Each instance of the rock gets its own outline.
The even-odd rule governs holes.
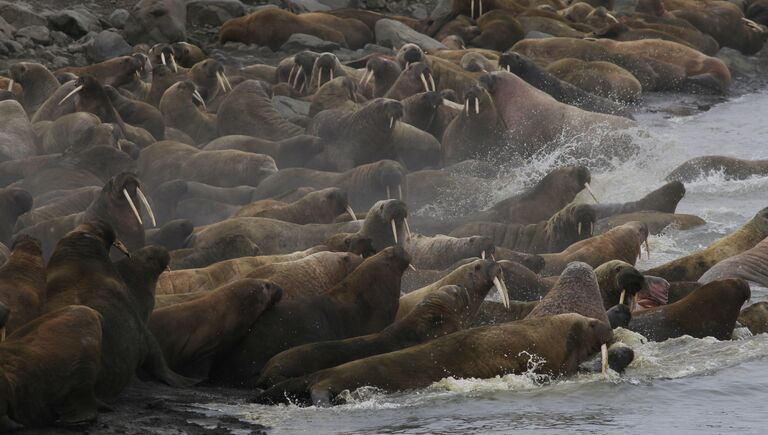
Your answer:
[[[553,35],[546,33],[538,31],[531,31],[526,34],[525,39],[542,39],[551,38],[554,36]]]
[[[50,42],[50,33],[47,27],[43,26],[35,25],[37,26],[29,26],[22,28],[17,31],[15,35],[17,40],[28,39],[32,41],[33,43],[41,45],[48,45]]]
[[[57,69],[64,68],[69,66],[69,60],[65,57],[59,56],[55,56],[51,61],[51,65],[53,69]]]
[[[69,36],[62,32],[54,30],[50,32],[52,43],[59,46],[65,46],[71,43],[72,39]]]
[[[187,5],[187,24],[190,25],[219,27],[227,20],[245,15],[245,6],[238,0],[191,0]]]
[[[85,35],[89,32],[98,32],[102,29],[100,24],[98,18],[86,10],[82,9],[68,9],[55,12],[48,15],[48,21],[51,27],[61,31],[75,38],[79,38]]]
[[[749,76],[757,76],[761,71],[760,58],[747,56],[734,49],[723,47],[717,52],[716,57],[723,61],[729,69],[734,75]]]
[[[638,3],[638,0],[615,0],[613,10],[614,13],[619,14],[633,14]]]
[[[421,20],[426,20],[429,15],[428,11],[425,5],[418,3],[409,6],[407,10],[410,16],[416,19]]]
[[[110,31],[102,31],[95,36],[90,44],[86,45],[86,55],[92,62],[97,63],[116,57],[130,54],[132,48],[123,38],[120,34]]]
[[[431,38],[416,31],[402,23],[391,19],[381,19],[376,23],[375,28],[376,42],[377,44],[397,49],[403,45],[410,43],[416,44],[425,50],[446,49],[447,47],[438,41]]]
[[[278,95],[273,97],[272,102],[274,108],[287,117],[290,118],[297,116],[308,116],[310,108],[310,103],[308,102],[295,99],[285,96]]]
[[[429,19],[436,20],[447,16],[451,13],[452,9],[452,5],[453,1],[451,0],[439,0],[437,4],[430,14]]]
[[[16,30],[15,27],[10,24],[1,16],[0,17],[0,36],[5,36],[3,37],[7,38],[11,37]]]
[[[290,9],[295,13],[310,12],[318,12],[344,8],[355,8],[359,7],[357,0],[292,0]]]
[[[46,25],[46,19],[30,9],[16,2],[0,1],[0,15],[8,23],[16,28],[20,28],[39,25]]]
[[[128,18],[130,14],[127,10],[123,9],[115,9],[110,15],[108,20],[112,26],[118,29],[123,29]]]
[[[330,52],[340,49],[340,44],[329,41],[326,41],[314,36],[300,33],[296,33],[291,35],[287,41],[280,48],[281,51],[292,52],[304,50],[309,50],[317,52]]]
[[[124,27],[126,40],[133,45],[140,43],[161,43],[187,41],[186,33],[187,9],[185,3],[181,0],[140,0],[132,9]]]

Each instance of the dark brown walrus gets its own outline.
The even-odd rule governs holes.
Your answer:
[[[612,338],[612,331],[606,323],[571,313],[492,326],[480,327],[454,333],[426,343],[397,351],[353,361],[333,368],[322,370],[306,377],[288,380],[264,392],[255,399],[260,403],[280,403],[288,400],[329,406],[343,390],[352,391],[363,386],[371,386],[390,391],[406,390],[425,387],[445,377],[468,378],[489,378],[511,374],[519,374],[531,370],[532,358],[543,362],[533,366],[536,373],[555,375],[567,375],[575,372],[580,364],[596,353]]]
[[[43,426],[53,424],[72,426],[80,425],[96,419],[98,402],[94,394],[94,387],[100,367],[99,361],[102,344],[102,316],[96,311],[83,305],[72,305],[55,310],[28,323],[9,336],[7,341],[0,345],[0,432],[15,428],[20,424],[29,427]]]
[[[410,259],[406,251],[400,245],[384,249],[378,254],[367,259],[344,280],[326,294],[279,305],[267,312],[254,324],[246,338],[229,354],[216,361],[211,373],[211,380],[223,380],[240,385],[250,385],[257,380],[260,372],[266,362],[275,355],[294,346],[319,341],[342,339],[377,332],[393,322],[397,309],[400,292],[400,282],[403,271],[407,268]]]
[[[213,361],[227,353],[247,334],[249,329],[262,313],[279,301],[282,294],[281,288],[267,281],[252,279],[243,279],[204,295],[198,299],[155,310],[149,319],[148,326],[156,338],[170,368],[181,374],[198,378],[207,378]]]
[[[103,317],[102,367],[96,385],[97,395],[103,399],[113,399],[123,390],[140,368],[170,385],[189,386],[193,382],[174,373],[167,367],[156,341],[146,326],[146,307],[152,303],[137,299],[146,296],[132,293],[109,258],[108,249],[115,244],[127,253],[110,225],[103,221],[92,221],[79,226],[59,242],[47,266],[47,291],[48,299],[44,307],[47,312],[66,306],[84,304],[97,310]]]
[[[453,285],[442,287],[439,291],[429,294],[409,314],[378,333],[341,340],[307,344],[290,349],[275,356],[266,363],[256,387],[268,388],[287,379],[303,376],[348,362],[413,346],[469,327],[480,304],[488,292],[488,288],[476,287],[469,291],[463,287]]]
[[[748,283],[741,279],[728,279],[712,282],[701,287],[682,299],[674,303],[645,310],[634,314],[627,328],[638,333],[653,341],[662,341],[684,335],[689,335],[695,338],[702,338],[711,336],[719,340],[726,340],[731,339],[736,322],[743,304],[748,301],[751,295]]]
[[[40,242],[28,236],[19,236],[12,246],[11,256],[5,264],[0,267],[0,303],[10,308],[10,317],[5,327],[9,334],[38,316],[45,300],[45,271]]]

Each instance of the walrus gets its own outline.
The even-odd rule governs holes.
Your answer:
[[[384,96],[386,98],[397,100],[402,100],[417,93],[426,92],[436,92],[436,87],[435,80],[428,65],[423,62],[414,62],[408,64],[403,70]]]
[[[302,167],[323,149],[322,141],[318,137],[307,135],[300,135],[278,141],[272,141],[244,135],[228,135],[219,137],[207,143],[202,149],[208,151],[229,149],[268,155],[273,158],[279,168]]]
[[[144,68],[144,60],[139,56],[119,56],[101,62],[79,67],[75,66],[62,68],[56,71],[55,74],[67,73],[71,73],[78,77],[90,76],[96,80],[104,86],[109,85],[117,87],[124,85],[133,80],[134,76]]]
[[[318,23],[310,18],[306,18],[302,15],[296,15],[286,10],[275,8],[264,8],[245,16],[226,20],[219,30],[219,42],[223,44],[230,41],[267,46],[273,51],[277,51],[288,39],[293,33],[301,33],[310,35],[348,47],[348,43],[343,32],[323,23]],[[344,22],[343,18],[338,21]]]
[[[46,298],[45,285],[45,269],[40,242],[31,237],[22,235],[16,238],[11,248],[11,254],[7,261],[0,268],[0,303],[6,306],[10,311],[10,319],[1,327],[9,334],[39,316]]]
[[[481,259],[462,265],[446,276],[431,284],[401,296],[395,319],[399,320],[407,316],[414,308],[421,301],[428,295],[437,291],[442,287],[448,285],[459,285],[473,292],[475,287],[480,287],[487,293],[491,287],[496,287],[505,306],[509,306],[508,292],[502,280],[502,270],[499,264],[492,260]]]
[[[0,102],[0,161],[15,160],[35,156],[37,152],[33,128],[25,111],[21,104],[14,100],[5,100]]]
[[[174,250],[171,254],[171,262],[170,266],[173,270],[177,270],[206,267],[215,263],[235,258],[260,255],[260,248],[245,236],[238,234],[232,234],[213,241],[211,244],[203,245],[193,248],[182,248]]]
[[[703,156],[688,160],[675,168],[670,173],[666,178],[669,181],[689,182],[716,174],[721,174],[725,180],[739,180],[746,179],[753,176],[763,176],[768,174],[768,160],[750,160],[724,156]]]
[[[348,212],[354,221],[357,217],[349,205],[346,193],[337,188],[326,188],[309,193],[299,200],[282,206],[276,206],[272,208],[262,209],[251,213],[247,205],[236,212],[232,217],[261,217],[275,219],[298,224],[323,223],[333,223],[338,215]]]
[[[645,276],[633,266],[621,260],[611,260],[599,266],[594,270],[599,286],[604,308],[608,310],[619,304],[630,307],[635,299],[639,307],[646,308],[653,306],[665,305],[668,300],[668,291],[670,284],[665,280],[650,276]],[[631,307],[633,311],[638,307]]]
[[[573,58],[562,58],[546,66],[546,71],[561,80],[583,91],[606,99],[629,103],[639,101],[642,95],[643,87],[640,81],[629,71],[614,63],[606,61],[589,61]]]
[[[47,280],[47,299],[43,309],[47,313],[76,304],[84,304],[97,310],[103,319],[103,340],[101,356],[101,370],[96,381],[96,396],[103,400],[113,400],[126,386],[140,368],[168,385],[189,386],[193,381],[173,373],[166,365],[156,341],[146,326],[145,310],[152,303],[145,300],[149,295],[132,293],[109,258],[108,249],[114,245],[127,252],[110,225],[103,221],[92,221],[80,225],[60,240],[46,268]]]
[[[590,204],[570,204],[554,215],[549,220],[535,224],[511,224],[484,222],[477,222],[463,225],[452,231],[450,235],[456,237],[466,237],[472,235],[489,237],[495,245],[504,247],[515,251],[536,254],[560,252],[575,243],[592,236],[595,222],[595,213]]]
[[[609,322],[601,298],[600,289],[594,272],[591,266],[583,262],[575,261],[568,264],[563,271],[555,285],[526,317],[526,319],[541,318],[564,313],[571,312],[602,321],[608,326]]]
[[[19,62],[10,66],[9,71],[10,78],[22,86],[23,92],[21,101],[26,111],[30,116],[38,111],[45,101],[47,100],[59,89],[60,85],[55,76],[49,70],[39,63]]]
[[[24,325],[0,344],[0,430],[18,429],[18,423],[28,428],[50,425],[78,427],[96,420],[99,403],[94,393],[94,386],[100,370],[100,360],[102,349],[102,315],[93,309],[82,305],[71,305],[55,310]]]
[[[333,368],[322,370],[306,377],[285,381],[260,394],[255,401],[262,403],[279,403],[287,401],[323,405],[333,404],[343,390],[351,391],[366,385],[390,391],[406,390],[425,387],[445,377],[466,378],[489,378],[511,374],[520,374],[531,370],[531,357],[542,362],[533,366],[535,372],[553,375],[567,375],[575,372],[579,364],[598,352],[602,346],[612,339],[612,331],[606,323],[572,313],[497,325],[480,327],[457,332],[426,343],[397,351],[353,361]]]
[[[756,335],[768,332],[768,302],[764,301],[757,302],[743,309],[740,313],[738,319],[738,323],[748,328],[752,334]]]
[[[41,146],[41,152],[48,154],[60,153],[69,154],[97,146],[120,147],[122,134],[115,124],[103,123],[96,115],[86,112],[74,112],[60,117],[52,122],[42,135]]]
[[[165,125],[169,127],[176,128],[190,136],[198,144],[204,144],[217,137],[217,115],[205,112],[204,108],[199,106],[205,104],[192,81],[186,80],[177,83],[168,88],[160,99],[159,106]]]
[[[24,228],[20,233],[34,236],[41,241],[44,257],[49,257],[59,239],[79,225],[90,220],[99,219],[106,221],[120,232],[121,239],[125,242],[128,249],[133,250],[140,248],[145,244],[144,224],[139,210],[144,209],[149,216],[148,224],[155,224],[151,206],[142,191],[140,182],[133,173],[120,173],[108,181],[103,187],[98,197],[82,212],[45,221],[30,227]]]
[[[403,272],[408,266],[410,259],[406,251],[400,246],[387,248],[367,259],[345,279],[327,293],[286,304],[279,304],[264,314],[232,352],[216,362],[212,371],[212,380],[219,381],[224,380],[241,385],[253,385],[265,363],[273,356],[289,348],[311,342],[341,339],[378,332],[394,321],[400,290],[400,279]]]
[[[180,219],[168,221],[160,227],[155,229],[150,229],[145,231],[146,239],[146,243],[150,245],[157,245],[165,247],[169,251],[182,248],[187,238],[192,232],[194,228],[189,220]]]
[[[471,158],[490,159],[499,155],[506,145],[506,126],[504,121],[497,110],[494,100],[486,89],[479,86],[474,86],[464,91],[465,102],[461,112],[450,123],[444,132],[442,140],[444,164],[449,165]]]
[[[178,373],[188,376],[201,379],[207,378],[212,362],[228,353],[236,343],[242,339],[264,311],[268,310],[281,299],[282,289],[271,282],[253,279],[243,279],[206,294],[198,299],[158,309],[152,312],[148,325],[162,350],[169,367]]]
[[[357,85],[353,79],[345,76],[341,76],[325,82],[320,87],[313,95],[309,111],[309,116],[312,117],[324,110],[335,109],[345,111],[353,111],[357,109],[357,102],[358,98],[357,91]]]
[[[720,262],[752,248],[768,236],[768,207],[759,211],[753,218],[731,234],[713,243],[703,250],[674,260],[646,271],[646,274],[662,277],[671,282],[676,281],[697,281],[706,272],[715,265]]]
[[[725,259],[717,263],[704,273],[697,281],[704,284],[728,278],[741,278],[751,282],[754,282],[762,286],[768,286],[768,272],[765,268],[768,263],[768,237],[751,248],[737,255]]]
[[[741,279],[726,279],[711,282],[694,291],[683,299],[671,304],[645,310],[633,315],[629,325],[630,330],[640,333],[649,340],[662,341],[684,335],[688,335],[695,338],[713,337],[719,340],[726,340],[730,339],[742,306],[750,297],[751,293],[748,283]]]
[[[444,103],[444,98],[440,93],[434,92],[422,92],[406,98],[401,101],[404,111],[402,121],[431,134],[436,137],[441,137],[436,133],[439,128],[439,112]]]
[[[405,239],[404,246],[411,256],[413,266],[420,269],[443,269],[460,260],[467,258],[492,256],[495,250],[494,242],[486,237],[478,236],[455,237],[442,235],[432,236],[413,235]]]
[[[424,298],[407,316],[395,322],[378,333],[341,340],[306,344],[284,351],[270,359],[265,365],[260,378],[255,384],[260,388],[268,388],[287,379],[299,377],[352,361],[417,345],[469,327],[486,293],[478,288],[471,293],[462,287],[453,285],[446,286]]]
[[[491,94],[501,117],[507,127],[509,136],[513,141],[513,152],[525,156],[533,155],[564,136],[583,135],[591,136],[597,134],[601,136],[607,133],[612,133],[635,126],[634,122],[625,118],[587,111],[559,102],[547,94],[530,85],[515,75],[505,71],[497,71],[481,77],[480,82]],[[525,105],[517,104],[522,101],[526,101]],[[609,140],[606,136],[603,140]]]
[[[33,199],[29,192],[22,189],[12,188],[0,188],[0,243],[9,243],[18,219],[32,208],[33,203]]]
[[[610,216],[599,220],[596,225],[596,233],[600,234],[616,226],[632,221],[640,221],[646,224],[649,229],[649,234],[654,235],[661,234],[666,229],[671,227],[682,230],[686,230],[707,224],[703,219],[695,215],[685,214],[668,213],[652,211],[640,211],[635,212]]]
[[[304,129],[290,122],[272,106],[270,96],[262,83],[255,80],[246,80],[236,85],[226,96],[220,105],[217,114],[217,132],[219,136],[241,134],[276,141],[304,134]]]
[[[710,37],[689,39],[681,37],[674,33],[666,31],[674,26],[651,28],[653,27],[643,26],[644,22],[640,21],[641,25],[637,27],[631,26],[626,22],[614,22],[600,27],[596,27],[597,30],[589,35],[591,37],[608,38],[620,41],[633,41],[645,39],[660,39],[670,41],[693,48],[709,56],[715,56],[720,47],[715,40]],[[697,36],[705,36],[699,33]],[[694,35],[692,32],[687,35]]]
[[[584,110],[627,117],[632,117],[627,109],[612,101],[581,89],[541,68],[528,58],[521,54],[510,51],[499,56],[498,68],[513,73],[534,87],[545,92],[560,102],[573,105]]]
[[[559,275],[572,261],[585,262],[594,268],[608,261],[618,259],[630,264],[634,265],[640,253],[641,244],[648,240],[648,228],[643,222],[630,222],[621,226],[616,227],[606,233],[575,243],[560,253],[552,254],[541,254],[545,262],[545,266],[541,273],[545,276]],[[647,273],[656,276],[662,276],[649,271]]]
[[[619,214],[626,214],[644,211],[657,211],[667,213],[675,213],[677,206],[684,196],[686,192],[684,185],[678,181],[672,181],[649,193],[639,200],[623,203],[602,203],[593,205],[598,219],[602,219]]]
[[[372,57],[367,62],[363,78],[360,84],[360,88],[367,98],[379,98],[384,96],[389,90],[398,78],[402,71],[398,63],[389,59],[382,57]]]

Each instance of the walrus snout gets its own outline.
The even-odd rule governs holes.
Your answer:
[[[401,47],[398,57],[402,59],[407,65],[412,63],[419,62],[423,61],[424,57],[423,51],[418,45],[414,44],[406,44]]]
[[[644,287],[646,281],[645,276],[634,268],[624,267],[617,275],[616,279],[618,284],[617,287],[627,292],[627,296],[631,298]]]

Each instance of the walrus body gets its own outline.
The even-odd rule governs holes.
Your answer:
[[[766,238],[752,248],[732,257],[720,261],[702,275],[697,281],[706,284],[718,280],[729,278],[741,278],[751,282],[754,282],[762,286],[768,286],[768,244],[768,238]]]
[[[739,279],[727,279],[719,281],[714,281],[694,291],[683,299],[671,304],[645,310],[634,314],[629,324],[629,329],[639,333],[652,341],[662,341],[684,335],[689,335],[695,338],[702,338],[711,336],[719,340],[726,340],[730,339],[742,306],[750,297],[750,288],[746,281]]]
[[[565,375],[575,372],[579,364],[600,350],[600,346],[612,339],[612,332],[608,324],[576,314],[564,314],[541,319],[533,319],[460,331],[414,347],[351,362],[304,377],[279,384],[259,396],[256,400],[263,403],[282,402],[287,398],[322,405],[331,404],[333,399],[344,390],[352,391],[363,386],[371,386],[390,391],[406,390],[425,387],[447,376],[458,378],[488,378],[510,374],[519,374],[530,370],[530,360],[534,354],[543,361],[533,369],[538,373]]]
[[[726,180],[736,180],[745,179],[755,175],[762,176],[768,174],[768,160],[749,160],[723,156],[702,156],[686,161],[674,169],[666,178],[668,180],[677,180],[683,182],[688,182],[717,173],[722,173]]]
[[[7,262],[0,267],[0,304],[4,305],[10,309],[10,320],[3,326],[8,333],[15,331],[38,316],[45,301],[45,270],[40,243],[36,240],[27,236],[21,236],[13,243],[11,254]]]

